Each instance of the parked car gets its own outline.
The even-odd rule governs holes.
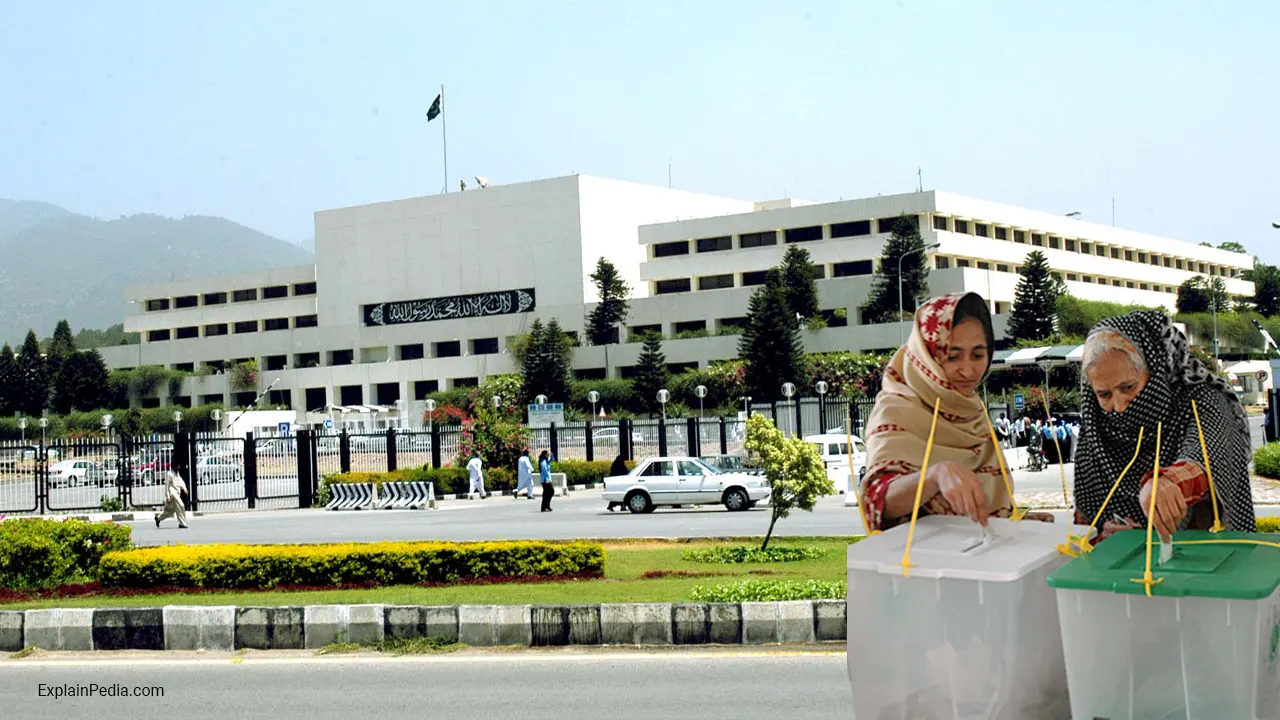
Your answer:
[[[845,495],[847,505],[856,504],[857,489],[866,471],[866,450],[861,438],[843,433],[829,433],[805,437],[804,440],[815,445],[825,464],[828,476],[835,485],[837,492]],[[850,458],[852,454],[852,472],[850,468]],[[853,444],[850,449],[850,438]]]
[[[620,503],[632,513],[650,513],[658,506],[672,506],[722,504],[730,511],[744,511],[771,496],[771,488],[762,478],[742,473],[722,473],[699,459],[690,457],[661,457],[642,461],[627,475],[605,478],[604,501]]]
[[[620,436],[619,428],[614,427],[595,430],[592,435],[593,441],[593,445],[597,446],[602,445],[611,445],[616,446],[619,444]],[[644,436],[639,430],[633,429],[631,433],[632,444],[644,444],[645,440]]]
[[[172,449],[162,449],[158,451],[145,450],[135,457],[133,463],[133,476],[136,485],[149,485],[161,482],[165,474],[172,468]]]
[[[81,459],[58,462],[49,468],[49,487],[103,486],[107,484],[107,473],[101,464],[94,461]]]
[[[238,482],[242,476],[241,464],[230,458],[215,456],[198,458],[195,474],[201,484],[229,482]]]
[[[746,455],[730,454],[723,455],[707,455],[700,458],[706,464],[723,473],[743,473],[757,476],[762,474],[762,469]]]

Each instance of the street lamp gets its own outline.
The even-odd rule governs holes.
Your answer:
[[[743,397],[744,409],[744,419],[749,418],[750,414],[750,404],[753,398],[750,396]]]
[[[18,427],[20,428],[21,440],[22,443],[25,444],[25,430],[28,426],[28,421],[26,417],[20,417],[18,420]]]
[[[900,333],[900,342],[899,346],[905,344],[904,329],[902,325],[902,316],[904,312],[903,286],[902,275],[902,263],[905,258],[913,255],[931,250],[940,247],[940,243],[932,243],[907,252],[901,255],[897,261],[898,271],[899,314],[898,321]]]
[[[502,399],[500,395],[495,395],[491,398],[495,411],[500,410],[502,403]]]
[[[596,406],[599,400],[599,393],[594,390],[588,391],[587,398],[592,406],[592,418],[594,419],[596,415]]]
[[[795,392],[796,388],[794,384],[790,382],[787,382],[783,384],[781,389],[784,396],[789,403]],[[799,413],[799,406],[797,401],[797,416]],[[798,422],[796,430],[798,435]]]
[[[548,398],[545,394],[540,394],[535,397],[535,403],[540,405],[544,405],[548,403]]]
[[[181,423],[183,418],[183,414],[179,409],[173,413],[173,417],[175,424],[175,432],[181,432]]]
[[[215,424],[215,432],[221,433],[222,429],[220,423],[223,416],[222,410],[218,408],[214,408],[209,415]]]
[[[41,444],[43,447],[46,443],[46,430],[49,424],[48,418],[46,416],[42,416],[39,420],[39,425],[41,429]]]
[[[436,400],[428,398],[424,404],[427,411],[429,420],[428,431],[430,432],[433,427],[433,413],[437,406]]]
[[[703,420],[704,400],[707,393],[707,388],[703,385],[700,384],[694,388],[694,394],[699,400],[699,420]]]
[[[111,442],[111,427],[113,419],[112,415],[108,413],[103,415],[100,421],[104,431],[107,435],[108,442]]]
[[[826,433],[825,396],[830,388],[824,380],[820,380],[815,383],[815,390],[818,394],[819,398],[819,408],[820,422],[819,433]]]
[[[670,393],[665,388],[659,390],[657,394],[657,399],[662,406],[662,418],[665,424],[666,417],[665,412],[665,404],[669,401]]]

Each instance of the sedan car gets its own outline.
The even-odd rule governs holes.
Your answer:
[[[102,486],[107,484],[108,480],[106,471],[100,463],[89,460],[69,460],[56,463],[49,468],[49,487],[96,486]]]
[[[196,468],[196,476],[201,484],[228,482],[238,482],[242,474],[240,463],[230,458],[218,456],[199,457]]]
[[[608,502],[621,504],[633,513],[650,513],[658,506],[672,506],[722,504],[730,511],[745,511],[771,496],[771,488],[763,478],[741,473],[723,473],[699,459],[690,457],[661,457],[642,461],[627,475],[605,478],[603,498]]]
[[[747,455],[724,454],[726,455],[710,455],[699,458],[706,464],[723,473],[743,473],[751,475],[762,475],[762,470]]]

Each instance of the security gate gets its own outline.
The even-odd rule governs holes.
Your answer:
[[[36,445],[16,444],[0,444],[0,514],[9,513],[26,513],[37,512],[40,508],[40,494],[38,481],[43,454]]]

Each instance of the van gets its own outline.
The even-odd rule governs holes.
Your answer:
[[[857,487],[865,473],[866,457],[866,447],[859,437],[841,433],[829,433],[804,437],[804,441],[813,444],[822,458],[827,471],[828,478],[835,484],[836,491],[846,496],[846,505],[856,504]],[[852,472],[850,468],[850,454],[852,454]],[[853,444],[850,449],[850,440]]]

